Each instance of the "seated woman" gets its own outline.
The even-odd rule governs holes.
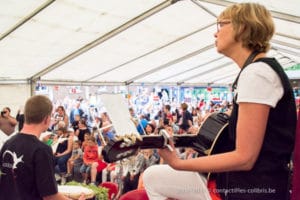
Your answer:
[[[61,127],[65,127],[66,129],[69,125],[69,118],[63,106],[58,106],[55,113],[54,114],[53,119],[54,121],[52,123],[52,127],[54,131],[58,130]]]
[[[75,132],[75,134],[81,142],[83,145],[84,139],[85,132],[86,133],[91,133],[91,132],[87,126],[86,121],[85,119],[80,119],[78,124],[78,128]]]
[[[66,180],[67,167],[67,163],[72,154],[73,138],[72,136],[69,136],[69,134],[65,128],[59,128],[57,131],[58,138],[57,141],[57,147],[54,153],[55,158],[55,162],[57,173],[58,171],[59,176],[57,176],[57,180],[61,178],[61,184],[64,184]]]

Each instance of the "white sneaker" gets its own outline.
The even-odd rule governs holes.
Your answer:
[[[62,179],[60,178],[62,178],[59,174],[55,173],[55,180],[58,181]]]

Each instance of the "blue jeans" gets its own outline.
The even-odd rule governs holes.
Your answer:
[[[91,165],[87,165],[83,163],[80,168],[80,173],[90,173],[91,167]]]
[[[58,157],[55,157],[55,170],[60,174],[67,173],[67,162],[70,157],[71,157],[71,153]]]

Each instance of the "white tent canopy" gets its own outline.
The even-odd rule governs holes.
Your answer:
[[[216,30],[216,18],[223,9],[235,2],[242,2],[237,0],[228,1],[216,0],[114,0],[30,0],[23,1],[10,0],[0,0],[0,64],[1,68],[0,77],[0,84],[25,84],[29,85],[38,82],[52,84],[109,85],[128,85],[132,84],[165,85],[226,85],[231,83],[239,70],[232,61],[216,52],[214,34]],[[292,66],[300,63],[300,0],[264,0],[259,2],[265,5],[272,12],[276,26],[276,33],[272,40],[272,48],[269,55],[277,58],[284,68]]]

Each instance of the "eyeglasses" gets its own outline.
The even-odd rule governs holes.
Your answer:
[[[218,21],[217,24],[217,31],[219,31],[224,25],[229,24],[232,22],[230,21]]]

